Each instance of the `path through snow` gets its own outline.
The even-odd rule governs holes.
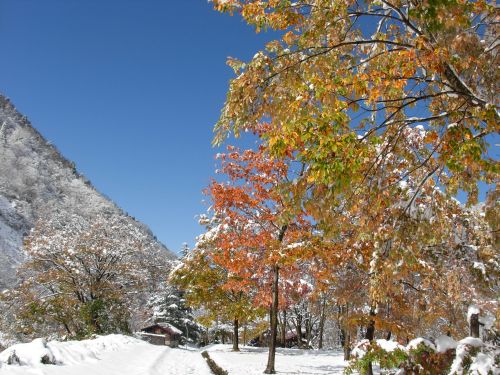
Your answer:
[[[131,345],[118,351],[106,352],[102,354],[98,360],[88,360],[77,364],[57,366],[53,365],[43,365],[35,367],[19,366],[7,366],[0,368],[0,375],[211,375],[210,371],[199,351],[182,349],[174,349],[142,343]]]

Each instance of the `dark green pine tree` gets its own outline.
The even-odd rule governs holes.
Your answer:
[[[187,338],[189,342],[198,342],[203,328],[202,326],[195,322],[192,309],[186,305],[186,300],[184,299],[183,292],[168,285],[167,287],[153,295],[148,301],[148,305],[152,312],[152,321],[155,323],[166,323],[170,324],[179,330],[183,332],[182,336],[184,340]]]

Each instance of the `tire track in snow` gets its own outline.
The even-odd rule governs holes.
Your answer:
[[[149,368],[148,375],[210,375],[211,373],[205,361],[201,356],[199,351],[193,351],[177,348],[178,349],[166,348],[160,354]]]

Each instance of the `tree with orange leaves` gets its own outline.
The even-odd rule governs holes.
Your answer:
[[[207,191],[212,203],[211,209],[214,216],[220,219],[219,231],[213,237],[212,259],[215,263],[227,270],[229,276],[225,287],[247,293],[251,290],[256,291],[254,298],[255,304],[269,309],[271,330],[269,356],[265,373],[274,373],[277,332],[277,317],[280,295],[280,276],[284,279],[296,279],[304,270],[297,267],[297,260],[308,256],[307,241],[311,236],[311,224],[307,219],[304,211],[293,207],[283,196],[277,188],[283,184],[293,184],[293,174],[300,174],[301,170],[293,170],[289,163],[271,158],[263,148],[242,151],[230,146],[227,153],[217,155],[221,162],[220,173],[225,174],[226,180],[221,182],[213,180]]]

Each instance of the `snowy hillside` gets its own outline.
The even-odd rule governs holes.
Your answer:
[[[15,283],[15,269],[23,260],[22,242],[25,236],[39,218],[50,216],[55,212],[81,215],[87,217],[102,212],[124,215],[149,238],[153,247],[164,251],[168,258],[174,258],[173,254],[159,242],[145,225],[128,216],[110,200],[95,190],[88,180],[77,172],[73,163],[67,160],[35,130],[24,116],[17,112],[8,99],[0,95],[0,290]]]

